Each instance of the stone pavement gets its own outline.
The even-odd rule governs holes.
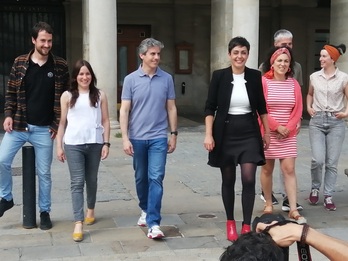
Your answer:
[[[72,240],[73,222],[68,169],[66,163],[61,163],[54,158],[52,169],[53,186],[52,193],[52,209],[51,216],[54,228],[45,232],[38,229],[23,229],[22,224],[22,179],[20,170],[21,166],[21,151],[15,158],[13,167],[17,175],[13,177],[13,189],[15,206],[0,218],[0,260],[62,260],[66,261],[81,260],[121,260],[168,261],[173,260],[214,261],[218,259],[224,248],[230,244],[225,238],[225,217],[220,192],[221,180],[219,170],[207,166],[207,153],[203,147],[204,127],[202,123],[180,117],[178,142],[176,151],[168,157],[166,177],[164,183],[164,194],[162,210],[162,228],[166,236],[163,240],[151,240],[146,237],[146,229],[135,225],[140,213],[135,192],[131,158],[122,152],[122,140],[115,135],[119,130],[113,130],[111,141],[112,145],[109,158],[101,162],[96,209],[97,222],[93,225],[84,227],[85,240],[78,244]],[[341,239],[348,240],[348,205],[347,196],[348,178],[343,174],[347,164],[348,145],[345,141],[339,165],[339,173],[336,192],[334,198],[337,208],[333,213],[323,209],[321,193],[320,204],[311,207],[307,202],[310,186],[310,152],[307,127],[303,125],[299,138],[299,155],[296,166],[298,181],[298,202],[304,206],[303,214],[311,226]],[[239,231],[242,219],[240,201],[241,189],[240,178],[236,180],[236,218]],[[277,165],[274,175],[274,189],[277,197],[282,204]],[[263,203],[256,194],[254,216],[262,215]],[[312,256],[315,261],[328,260],[312,248]],[[290,248],[290,260],[298,260],[295,246]],[[275,207],[275,213],[287,214],[281,211],[281,204]],[[257,192],[260,193],[260,183],[257,177]],[[39,214],[37,213],[37,221],[39,224]]]

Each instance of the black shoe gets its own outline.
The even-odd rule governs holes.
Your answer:
[[[280,203],[278,201],[273,194],[272,192],[272,203],[273,205],[277,205]],[[265,200],[263,190],[260,196],[261,200],[263,200],[265,202],[267,201]]]
[[[52,224],[49,213],[45,211],[40,213],[40,229],[43,230],[48,230],[52,228]]]
[[[8,201],[3,198],[1,198],[0,203],[0,217],[2,217],[5,211],[6,211],[12,208],[14,205],[13,199],[12,199],[9,201]]]
[[[282,210],[286,212],[289,212],[290,211],[290,207],[289,202],[287,197],[284,197],[283,203],[282,206]],[[303,210],[303,206],[297,203],[296,204],[297,210],[299,211]]]

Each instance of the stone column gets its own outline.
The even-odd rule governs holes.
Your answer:
[[[119,124],[117,120],[117,37],[116,0],[103,0],[101,5],[100,0],[85,0],[83,3],[83,57],[90,62],[97,78],[97,86],[105,92],[108,99],[111,128],[118,128]]]
[[[258,60],[259,38],[259,0],[237,0],[233,1],[233,17],[232,36],[242,36],[246,38],[250,44],[250,54],[247,62],[247,66],[251,68],[258,69]]]
[[[247,64],[248,67],[254,68],[258,68],[258,48],[259,26],[259,0],[212,0],[211,3],[211,71],[224,67],[229,65],[228,55],[228,43],[230,39],[236,36],[243,36],[248,40],[251,46],[250,55]]]
[[[346,53],[339,58],[337,65],[341,71],[348,73],[348,29],[347,25],[348,23],[348,4],[347,0],[331,0],[331,7],[330,30],[330,44],[338,45],[342,43],[346,45],[347,49]]]

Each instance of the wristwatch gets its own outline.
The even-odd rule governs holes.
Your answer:
[[[178,136],[176,135],[178,135],[178,131],[173,131],[169,133],[172,135]]]
[[[103,145],[105,145],[110,148],[111,144],[108,142],[104,142]]]

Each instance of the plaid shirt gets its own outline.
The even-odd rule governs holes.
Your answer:
[[[26,74],[27,69],[29,66],[29,59],[34,50],[33,50],[28,54],[22,55],[16,58],[11,69],[5,99],[4,116],[13,118],[13,129],[17,131],[27,131],[26,110],[26,94],[23,80]],[[50,126],[50,129],[57,133],[60,116],[60,99],[61,95],[69,86],[69,74],[67,62],[63,59],[50,53],[54,63],[55,87],[54,110],[54,118]]]

